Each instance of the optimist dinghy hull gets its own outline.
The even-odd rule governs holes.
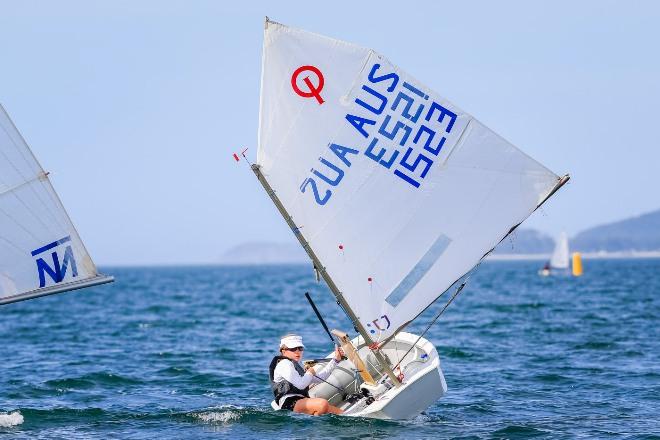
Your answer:
[[[364,386],[353,364],[347,360],[342,361],[327,380],[331,384],[325,383],[317,384],[310,389],[310,397],[321,397],[327,399],[330,403],[343,409],[345,416],[384,419],[412,419],[428,408],[446,393],[447,387],[436,348],[427,340],[422,338],[415,344],[418,336],[410,333],[402,332],[380,349],[392,365],[399,363],[404,377],[400,387],[394,387],[386,376],[381,374],[375,357],[369,348],[364,346],[362,337],[355,338],[352,342],[367,365],[367,369],[377,382],[377,386],[373,387]],[[348,396],[342,395],[337,388],[343,389]],[[362,390],[369,389],[369,396]],[[406,353],[414,343],[414,348]],[[272,407],[278,409],[274,401]]]

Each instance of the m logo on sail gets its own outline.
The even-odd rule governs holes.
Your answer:
[[[39,287],[41,288],[46,286],[46,274],[54,283],[59,283],[63,281],[70,266],[72,277],[77,277],[78,273],[75,259],[72,248],[70,244],[65,246],[61,261],[60,260],[60,253],[57,251],[62,249],[62,245],[71,241],[71,236],[66,237],[41,247],[31,252],[31,256],[35,257],[44,254],[48,256],[43,256],[36,259],[36,263],[40,282]],[[49,254],[45,254],[52,249],[55,249]],[[49,260],[52,264],[46,261]]]

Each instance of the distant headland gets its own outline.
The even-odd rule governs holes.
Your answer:
[[[592,227],[569,238],[570,252],[579,251],[587,258],[611,258],[660,257],[660,209],[649,213],[615,222]],[[227,250],[219,259],[220,264],[296,264],[309,263],[309,259],[298,243],[292,238],[291,243],[258,242],[244,243]],[[523,228],[515,231],[497,246],[489,259],[545,259],[552,253],[555,243],[552,236],[536,230]]]

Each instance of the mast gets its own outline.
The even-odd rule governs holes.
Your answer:
[[[273,202],[314,264],[318,272],[332,292],[340,306],[341,306],[352,322],[355,328],[369,346],[374,342],[370,337],[367,331],[354,313],[344,298],[342,293],[329,275],[309,244],[302,234],[300,230],[286,210],[260,170],[260,166],[252,163],[251,168]],[[384,370],[387,375],[398,388],[401,384],[382,353],[377,347],[373,352],[379,363],[383,366]]]

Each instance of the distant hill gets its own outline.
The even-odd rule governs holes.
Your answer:
[[[660,251],[660,210],[617,222],[594,227],[584,231],[569,240],[570,251],[579,251],[585,253],[619,253]],[[226,264],[309,264],[309,259],[298,243],[261,243],[255,242],[242,244],[230,249],[221,256],[219,263]],[[555,245],[554,239],[548,235],[533,229],[519,229],[514,232],[495,248],[494,258],[514,258],[522,253],[524,257],[548,255],[552,253]]]
[[[226,251],[219,259],[219,264],[245,264],[249,265],[270,264],[307,264],[310,260],[298,243],[252,242],[238,245]],[[524,229],[516,231],[496,248],[495,253],[501,255],[524,254],[550,254],[555,246],[552,238],[538,231],[529,229]]]
[[[552,237],[533,229],[517,229],[508,237],[503,240],[495,249],[494,254],[499,255],[528,254],[551,254],[554,248],[555,243]]]
[[[226,251],[220,258],[219,263],[224,264],[289,264],[308,263],[310,260],[302,248],[297,242],[291,243],[253,242],[238,245]]]
[[[571,250],[586,252],[598,252],[602,251],[609,252],[644,251],[660,251],[660,209],[653,212],[624,220],[591,228],[580,233],[569,242]]]

